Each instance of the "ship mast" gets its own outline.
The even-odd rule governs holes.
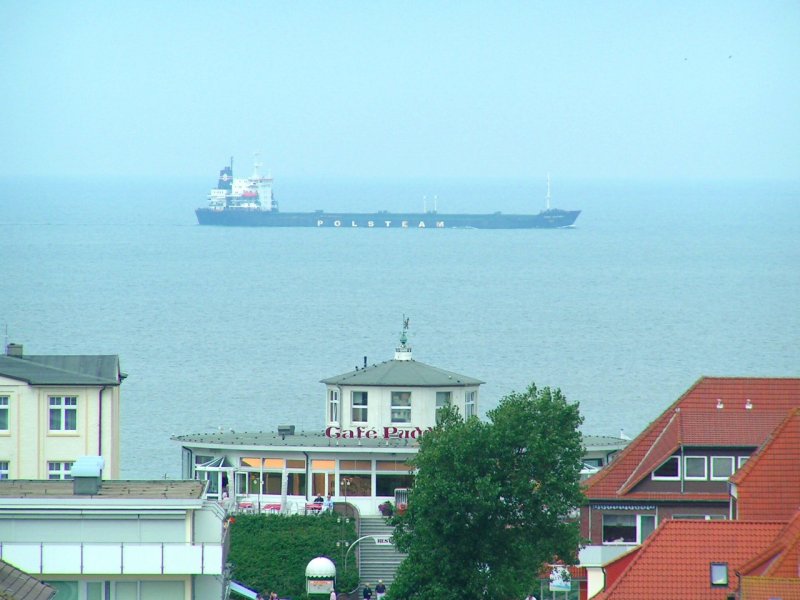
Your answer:
[[[547,185],[546,206],[546,210],[550,210],[551,206],[550,205],[551,196],[550,183],[550,175],[548,172],[547,177]]]

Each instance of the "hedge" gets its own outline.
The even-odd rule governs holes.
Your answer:
[[[324,556],[332,560],[337,568],[337,591],[349,592],[358,586],[359,577],[352,550],[348,559],[348,571],[344,574],[343,561],[347,547],[343,544],[337,546],[337,542],[346,541],[348,545],[356,540],[355,524],[334,513],[325,513],[318,516],[293,515],[289,516],[267,514],[257,515],[236,515],[230,527],[230,547],[228,560],[231,564],[231,579],[252,589],[268,593],[275,590],[280,598],[306,599],[305,568],[313,558]]]

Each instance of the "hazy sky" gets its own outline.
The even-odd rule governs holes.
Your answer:
[[[0,2],[0,175],[61,175],[212,176],[231,154],[248,167],[256,150],[276,177],[540,177],[546,172],[573,178],[755,178],[800,179],[800,1],[788,1],[484,1],[244,2],[222,1],[106,1],[90,2],[4,0]]]

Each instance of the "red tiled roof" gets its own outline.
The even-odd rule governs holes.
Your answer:
[[[594,600],[662,600],[666,598],[690,598],[694,600],[725,600],[738,584],[736,573],[744,562],[769,547],[786,523],[726,521],[665,520],[645,542],[636,556],[618,579],[612,583],[608,589],[596,596]],[[710,566],[712,562],[728,564],[728,586],[712,587],[710,583]]]
[[[620,498],[653,500],[665,495],[632,492],[633,487],[681,446],[759,447],[790,409],[800,406],[800,378],[719,378],[703,377],[654,421],[607,466],[584,482],[586,496],[591,499],[616,499]],[[679,494],[682,500],[700,500],[703,495],[712,500],[726,500],[726,494]],[[675,499],[678,494],[668,494],[665,499]],[[718,401],[722,402],[723,408],[717,408]],[[749,399],[751,408],[746,408]]]
[[[761,554],[753,557],[750,561],[743,565],[740,570],[744,576],[780,577],[799,578],[800,574],[798,570],[800,557],[800,511],[796,511],[791,521],[789,521],[770,546]]]
[[[742,577],[740,595],[738,596],[739,600],[800,600],[800,579],[796,578],[773,578],[751,577]]]
[[[800,505],[800,409],[794,409],[775,430],[759,451],[748,460],[742,468],[730,479],[737,489],[737,511],[739,519],[758,520],[790,519]]]

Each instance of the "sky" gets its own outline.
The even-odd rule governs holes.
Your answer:
[[[0,176],[43,176],[208,177],[235,155],[239,164],[250,164],[254,153],[276,177],[421,178],[529,178],[552,172],[563,178],[624,180],[737,179],[800,180],[800,3],[796,1],[501,1],[202,1],[80,1],[1,0],[0,11]]]

